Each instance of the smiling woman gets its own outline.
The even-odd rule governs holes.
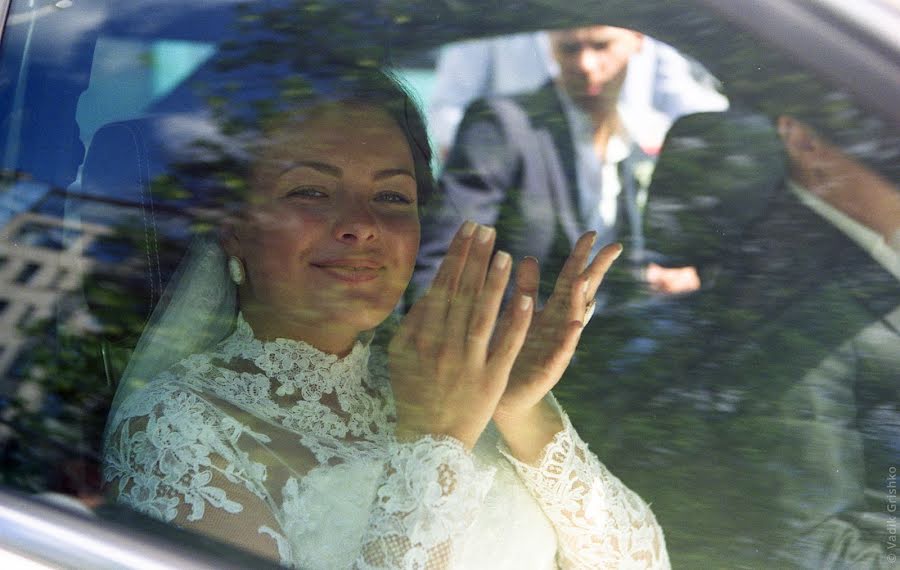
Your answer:
[[[225,540],[282,563],[305,568],[520,568],[669,567],[663,534],[648,506],[609,472],[589,450],[549,393],[572,358],[591,299],[621,248],[612,244],[589,261],[594,234],[582,236],[560,276],[556,291],[541,311],[534,311],[538,272],[533,259],[520,264],[508,307],[500,306],[514,271],[510,255],[494,251],[495,230],[469,222],[461,227],[431,287],[396,328],[387,348],[370,333],[389,318],[411,278],[419,243],[419,209],[431,186],[419,115],[399,86],[380,75],[357,86],[342,85],[280,114],[252,149],[246,192],[219,226],[218,240],[197,239],[141,339],[116,397],[106,435],[105,478],[115,500],[157,518]]]
[[[225,251],[246,267],[247,279],[240,284],[240,303],[243,315],[261,339],[302,338],[319,349],[343,356],[349,352],[359,331],[375,328],[392,311],[409,281],[418,249],[419,229],[414,161],[401,129],[386,112],[373,107],[332,104],[313,110],[310,117],[280,129],[265,146],[251,185],[250,205],[238,218],[226,224],[222,234]]]
[[[774,0],[524,0],[515,2],[320,0],[0,0],[0,549],[63,567],[148,567],[141,544],[155,545],[166,567],[197,567],[197,544],[213,542],[180,526],[247,547],[273,560],[304,567],[427,566],[543,568],[674,565],[686,568],[895,568],[892,478],[900,452],[900,244],[896,239],[900,170],[900,14],[893,0]],[[597,241],[624,240],[629,263],[644,250],[647,266],[616,262],[564,378],[552,388],[578,434],[547,396],[589,311],[575,291],[583,274],[593,289],[615,248],[591,268],[579,252],[550,308],[528,307],[537,266],[521,258],[534,246],[545,276],[556,275],[580,233],[628,206],[602,187],[595,142],[581,133],[583,103],[616,85],[633,42],[569,32],[600,27],[644,35],[622,85],[623,123],[647,155],[632,166],[647,199],[624,220],[644,236],[621,225]],[[461,133],[473,152],[446,154],[441,187],[466,189],[442,209],[429,200],[428,148],[414,109],[397,89],[339,87],[333,76],[361,77],[391,65],[421,89],[422,106],[455,101],[457,123],[475,93],[508,93],[511,83],[549,96],[516,95],[514,102],[533,103],[535,138],[494,129],[496,111],[477,102]],[[421,223],[420,265],[432,271],[407,298],[424,293],[458,227],[469,217],[496,229],[467,225],[431,294],[401,323],[387,313],[411,241],[375,221],[456,210],[460,217]],[[551,80],[543,45],[502,42],[495,34],[531,34],[558,29],[569,75]],[[9,502],[9,490],[62,493],[103,522],[121,522],[115,532],[39,505],[42,495]],[[729,111],[675,119],[700,92],[730,104]],[[114,504],[101,495],[103,427],[116,392],[105,462]],[[500,282],[517,332],[530,328],[509,370],[519,339],[496,314]],[[259,568],[217,543],[211,567]],[[449,41],[461,49],[463,68],[441,80]],[[560,161],[493,159],[543,155],[528,146],[557,147]],[[674,267],[696,267],[673,287],[655,286]],[[572,204],[565,238],[555,242],[557,212]],[[409,162],[393,155],[399,135],[412,161],[416,185],[408,187]],[[176,561],[172,541],[156,541],[158,531],[190,545]],[[434,230],[447,238],[439,250],[427,245]],[[498,209],[499,185],[514,189]],[[561,83],[578,98],[558,101]],[[116,551],[116,562],[97,560],[101,551]],[[310,153],[330,136],[335,146]]]

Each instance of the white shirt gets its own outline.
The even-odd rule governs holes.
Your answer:
[[[571,132],[576,164],[578,207],[582,231],[594,230],[598,232],[595,249],[616,240],[615,226],[618,215],[628,215],[633,217],[631,226],[639,225],[639,210],[646,198],[645,192],[634,189],[636,195],[627,202],[634,206],[634,212],[619,213],[618,208],[619,196],[626,188],[620,175],[622,164],[631,154],[632,138],[627,128],[628,121],[624,117],[624,109],[620,104],[618,110],[623,127],[609,138],[602,160],[596,149],[594,141],[595,128],[591,118],[574,104],[562,88],[557,86],[556,90],[561,101]]]

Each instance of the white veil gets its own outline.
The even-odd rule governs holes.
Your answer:
[[[151,382],[161,373],[188,356],[206,351],[225,338],[233,330],[237,309],[237,288],[227,275],[225,253],[214,236],[204,235],[194,238],[187,252],[154,310],[137,344],[119,383],[111,406],[107,431],[113,430],[118,410],[126,398]]]

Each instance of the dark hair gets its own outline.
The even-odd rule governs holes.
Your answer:
[[[404,134],[412,154],[418,191],[418,201],[420,209],[427,204],[434,192],[435,183],[431,166],[432,152],[423,115],[409,88],[397,75],[390,71],[383,71],[372,75],[371,83],[365,82],[361,85],[363,92],[359,93],[357,102],[383,109],[393,118]]]
[[[170,164],[170,174],[166,179],[166,188],[176,188],[194,208],[201,227],[213,228],[221,216],[241,210],[247,198],[253,171],[269,134],[290,122],[302,121],[306,112],[329,102],[363,106],[383,110],[394,120],[403,133],[413,158],[420,214],[436,190],[431,166],[432,154],[424,119],[413,95],[394,73],[376,68],[345,65],[324,65],[314,73],[283,69],[238,68],[224,71],[211,63],[203,76],[205,99],[205,120],[212,120],[213,126],[179,153],[179,162]]]
[[[335,102],[372,107],[383,110],[393,119],[404,134],[413,158],[417,185],[419,209],[423,208],[434,193],[435,183],[431,166],[432,154],[425,123],[420,109],[408,87],[394,72],[367,68],[345,68],[336,74],[331,69],[332,76],[318,82],[318,92],[304,98],[300,106],[318,105],[324,102]],[[289,113],[298,111],[296,105]]]

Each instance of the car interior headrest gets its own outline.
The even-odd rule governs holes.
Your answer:
[[[210,162],[215,159],[210,150],[214,144],[221,142],[221,136],[212,124],[197,114],[154,115],[109,123],[100,128],[94,135],[90,143],[82,170],[81,193],[137,203],[152,197],[148,193],[151,185],[161,176],[173,173],[173,168],[179,164]]]
[[[216,172],[216,159],[221,156],[212,149],[222,140],[217,130],[197,113],[151,115],[108,123],[96,131],[90,142],[81,173],[81,182],[74,200],[67,199],[67,211],[75,212],[89,203],[105,203],[122,210],[114,214],[128,240],[125,249],[137,249],[128,261],[130,269],[118,277],[117,284],[131,291],[134,310],[148,317],[158,300],[174,268],[173,256],[178,255],[176,242],[190,239],[192,207],[201,203],[214,185],[210,172]],[[91,314],[101,322],[111,322],[123,316],[102,305],[104,300],[87,295],[86,301]],[[186,165],[198,166],[188,176],[182,175]]]

